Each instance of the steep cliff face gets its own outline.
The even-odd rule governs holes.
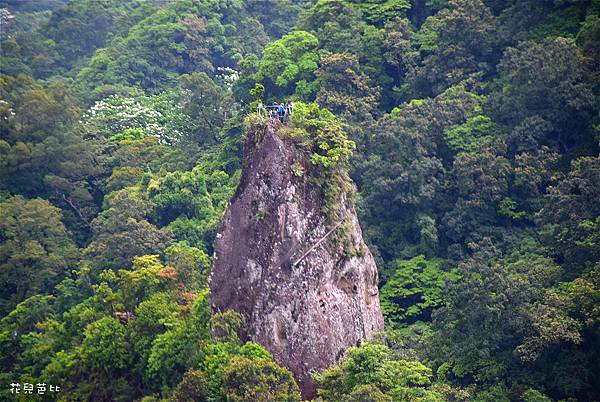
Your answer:
[[[314,387],[309,374],[310,370],[326,368],[340,358],[347,347],[357,344],[383,328],[378,296],[378,274],[373,258],[363,241],[360,226],[353,207],[344,193],[340,197],[338,222],[331,221],[321,211],[321,190],[312,184],[306,174],[298,174],[299,167],[310,168],[306,159],[290,141],[281,139],[273,122],[266,129],[260,141],[250,137],[245,144],[245,160],[240,184],[225,215],[217,237],[214,262],[210,279],[212,312],[232,309],[244,315],[246,321],[242,336],[261,344],[272,353],[276,361],[294,372],[305,397],[314,396]]]

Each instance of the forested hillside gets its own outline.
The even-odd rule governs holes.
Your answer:
[[[207,283],[217,228],[238,183],[243,159],[242,140],[258,104],[288,101],[316,115],[315,127],[325,127],[320,119],[336,119],[344,128],[330,140],[316,143],[313,161],[347,168],[356,185],[355,200],[366,241],[377,262],[386,330],[371,341],[348,349],[343,360],[324,372],[314,373],[320,402],[463,401],[600,401],[600,0],[583,0],[0,0],[0,393],[5,400],[118,401],[301,401],[292,373],[275,363],[267,349],[238,337],[242,317],[234,312],[211,315]]]

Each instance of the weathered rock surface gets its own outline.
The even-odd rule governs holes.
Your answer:
[[[311,184],[305,175],[296,178],[291,165],[300,163],[307,167],[307,162],[289,141],[283,140],[276,134],[277,128],[274,123],[268,127],[261,142],[257,145],[251,140],[246,141],[244,166],[239,186],[224,217],[216,242],[214,263],[210,277],[211,307],[214,312],[232,309],[244,315],[246,321],[242,336],[262,345],[271,352],[278,363],[290,369],[296,376],[304,397],[314,396],[314,385],[309,375],[310,370],[326,368],[342,357],[345,349],[383,329],[383,321],[378,298],[378,274],[373,258],[363,241],[360,227],[353,206],[342,196],[340,216],[346,217],[349,223],[344,233],[358,252],[348,254],[343,246],[334,240],[341,227],[330,221],[321,213],[320,189]],[[332,234],[319,242],[333,228]]]

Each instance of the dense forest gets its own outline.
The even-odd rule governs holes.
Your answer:
[[[267,349],[238,337],[242,317],[233,312],[210,315],[207,284],[217,227],[240,178],[245,130],[257,105],[292,100],[297,106],[338,120],[346,136],[330,145],[327,155],[352,154],[351,158],[335,158],[355,181],[355,200],[365,238],[379,268],[381,304],[387,329],[370,341],[348,349],[340,363],[314,376],[320,402],[465,401],[600,401],[600,1],[594,0],[29,0],[0,0],[0,395],[8,401],[301,401],[292,373],[276,364]]]

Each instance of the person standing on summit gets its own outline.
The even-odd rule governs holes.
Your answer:
[[[284,123],[286,111],[283,103],[279,104],[277,111],[278,116],[281,123]]]

